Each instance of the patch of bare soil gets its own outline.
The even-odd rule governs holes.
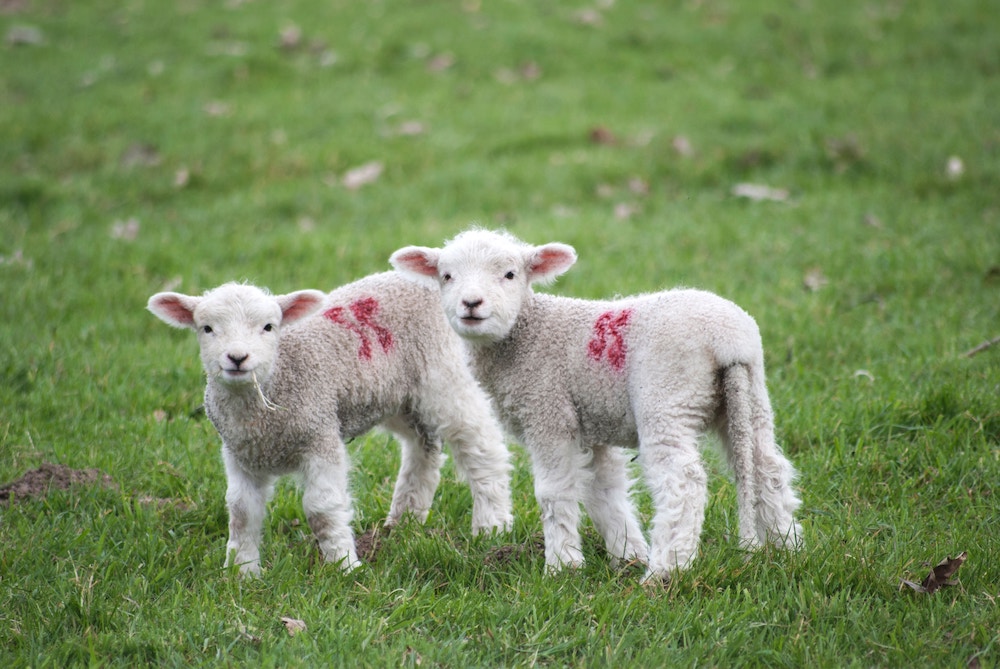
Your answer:
[[[390,534],[390,528],[382,526],[378,526],[369,529],[362,534],[356,537],[355,541],[356,549],[358,556],[361,560],[369,563],[374,561],[382,546],[383,540]]]
[[[51,463],[43,463],[39,468],[27,472],[20,478],[0,487],[0,505],[7,505],[30,499],[44,498],[51,490],[64,490],[76,485],[102,485],[117,490],[117,485],[109,475],[97,469],[76,470],[63,465]]]
[[[487,565],[494,566],[504,566],[515,562],[519,560],[524,556],[534,553],[544,553],[544,541],[541,536],[535,535],[528,541],[522,544],[516,544],[500,546],[489,551],[484,560]]]

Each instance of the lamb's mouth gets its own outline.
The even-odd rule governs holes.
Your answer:
[[[471,326],[475,326],[482,322],[486,320],[486,318],[468,315],[460,318],[461,322],[466,325]]]
[[[241,369],[224,369],[222,371],[223,376],[228,380],[240,380],[250,378],[251,374],[251,370]]]

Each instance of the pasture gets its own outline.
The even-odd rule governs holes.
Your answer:
[[[0,1],[0,582],[0,666],[783,666],[997,666],[1000,658],[1000,343],[967,353],[1000,335],[1000,17],[992,0],[796,2],[709,0],[555,2],[456,0],[172,0]],[[437,245],[473,223],[506,228],[526,241],[572,243],[581,260],[548,291],[593,298],[687,286],[713,290],[749,310],[762,329],[779,442],[799,470],[805,550],[744,554],[735,540],[735,495],[709,444],[710,497],[700,558],[666,586],[643,587],[640,567],[613,570],[592,527],[583,524],[585,568],[547,578],[528,457],[513,445],[515,529],[510,535],[471,537],[469,493],[448,464],[428,521],[382,533],[399,456],[389,436],[376,433],[350,443],[356,531],[366,565],[348,576],[320,563],[293,484],[279,485],[265,527],[262,580],[242,580],[223,566],[227,524],[218,437],[201,409],[204,381],[193,336],[166,328],[144,309],[148,296],[165,289],[195,294],[229,280],[249,280],[278,292],[333,287],[387,268],[390,252],[406,244]],[[964,552],[968,556],[947,585],[931,593],[914,590],[936,563]],[[44,465],[57,477],[12,493],[5,485]],[[644,522],[651,508],[640,487],[637,494]]]

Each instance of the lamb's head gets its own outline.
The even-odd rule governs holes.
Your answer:
[[[173,327],[193,329],[198,336],[203,366],[208,377],[230,385],[263,383],[268,379],[278,352],[279,332],[281,327],[312,313],[322,304],[325,296],[321,291],[305,290],[276,296],[252,285],[227,283],[200,296],[190,296],[172,292],[157,293],[149,299],[148,310]]]
[[[567,270],[577,259],[573,248],[565,244],[553,243],[537,246],[528,245],[507,233],[473,229],[459,235],[439,249],[411,246],[396,251],[389,260],[397,270],[436,279],[440,285],[444,310],[449,322],[458,334],[471,341],[485,343],[501,340],[507,336],[514,324],[533,283],[548,283]]]

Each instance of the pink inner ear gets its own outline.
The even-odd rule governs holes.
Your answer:
[[[282,313],[282,318],[283,322],[292,322],[312,313],[321,302],[323,298],[312,294],[302,294],[296,296],[291,303],[284,307]]]
[[[420,249],[410,249],[397,252],[392,259],[393,265],[398,268],[403,269],[419,274],[436,278],[438,271],[436,259],[432,258],[430,253],[426,250]]]
[[[532,273],[540,277],[555,276],[566,271],[576,260],[575,254],[567,247],[553,246],[544,246],[537,249],[532,260],[531,267]]]
[[[183,304],[180,296],[168,295],[158,299],[155,304],[161,315],[165,316],[179,326],[192,326],[194,322],[193,315],[193,310],[189,309]]]

